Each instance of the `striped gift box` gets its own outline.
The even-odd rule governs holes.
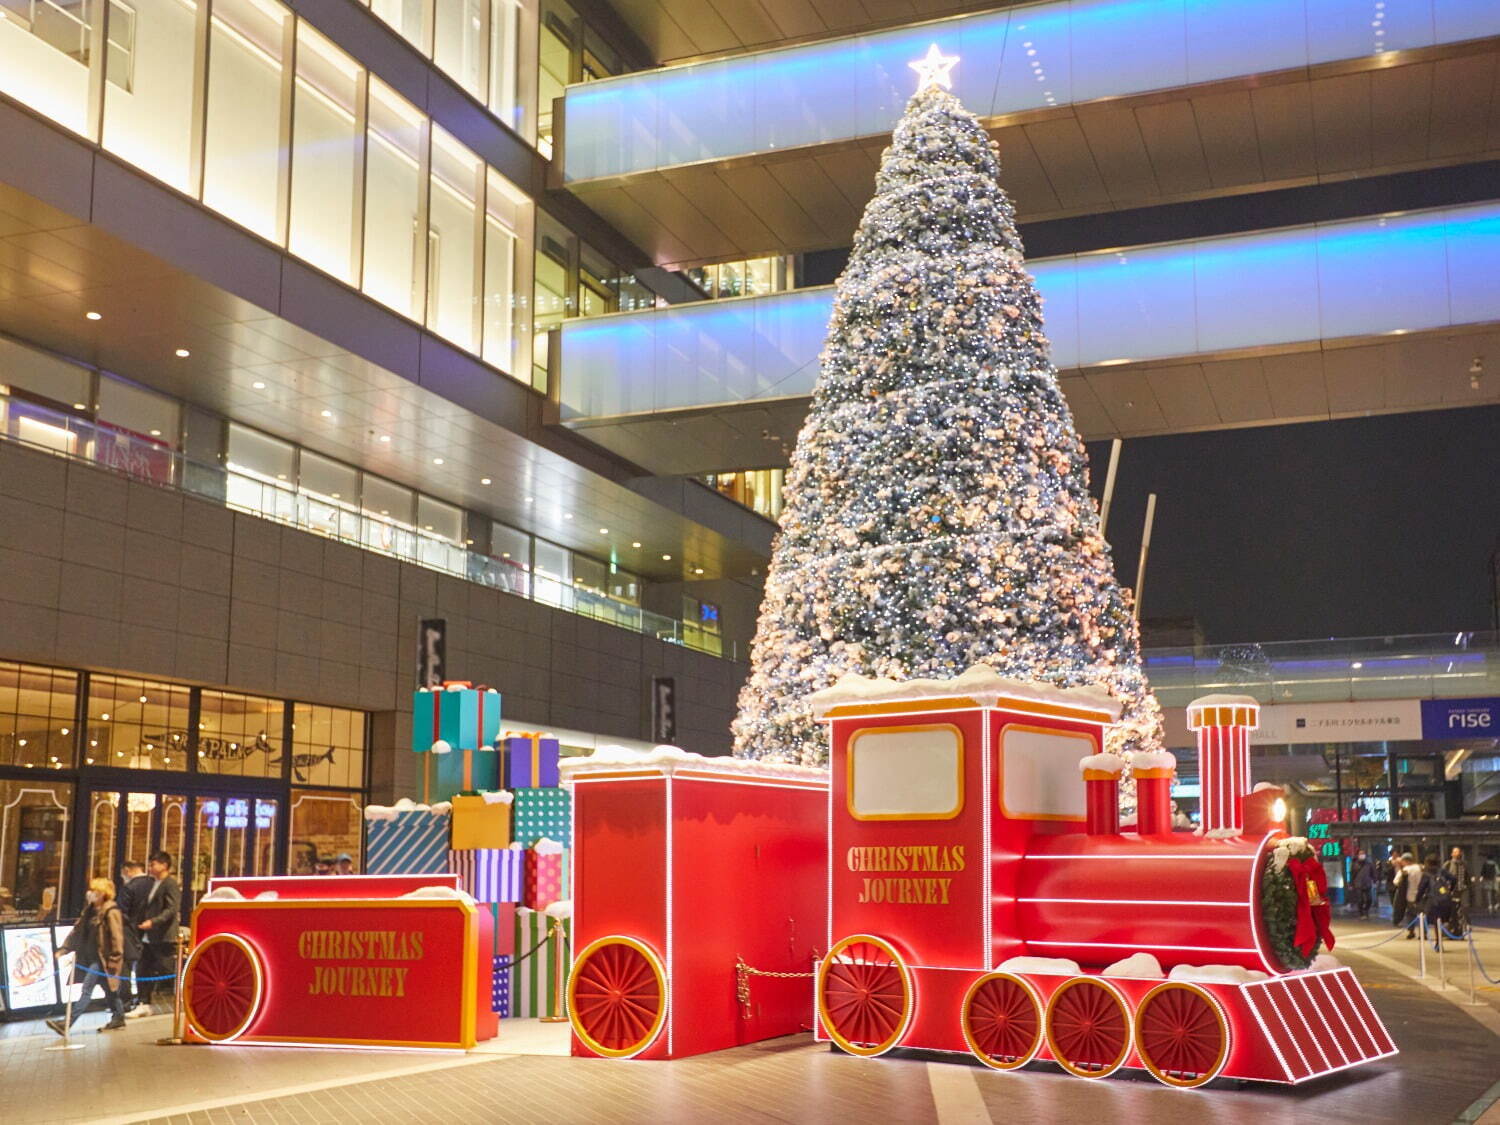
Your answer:
[[[510,971],[510,1015],[515,1018],[536,1018],[552,1014],[555,992],[556,972],[554,943],[548,940],[542,949],[518,964],[512,964]],[[542,913],[521,906],[516,912],[516,960],[520,958],[549,935],[552,919]],[[571,933],[571,920],[563,920],[565,936]],[[562,955],[566,964],[566,941]]]
[[[524,878],[524,851],[518,847],[448,850],[448,870],[459,876],[461,888],[479,903],[513,903],[521,901]]]
[[[441,805],[430,809],[424,806],[410,808],[370,806],[365,809],[366,826],[365,869],[366,874],[412,874],[441,873],[447,871],[451,816],[448,806]]]

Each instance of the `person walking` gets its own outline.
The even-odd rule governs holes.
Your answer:
[[[125,967],[122,973],[121,993],[126,1014],[138,1007],[139,997],[132,979],[142,954],[142,941],[138,923],[142,920],[153,881],[139,860],[127,860],[120,868],[120,887],[117,899],[123,922]]]
[[[1353,892],[1354,903],[1362,920],[1368,918],[1373,902],[1373,890],[1375,883],[1375,864],[1364,851],[1359,851],[1351,865],[1349,881]]]
[[[1420,879],[1418,897],[1418,909],[1425,915],[1436,950],[1440,951],[1444,925],[1452,919],[1455,909],[1455,879],[1442,865],[1435,854],[1427,857]]]
[[[1392,887],[1393,925],[1398,927],[1408,923],[1418,915],[1417,905],[1422,869],[1415,861],[1413,854],[1409,852],[1402,855]],[[1415,937],[1414,928],[1408,926],[1406,938],[1411,941]]]
[[[1497,897],[1500,897],[1500,866],[1493,855],[1486,855],[1480,869],[1480,879],[1483,892],[1484,903],[1483,908],[1486,913],[1492,913],[1496,910]]]
[[[171,974],[175,969],[175,953],[181,896],[177,880],[172,876],[173,860],[169,852],[157,851],[151,855],[148,866],[152,882],[137,928],[144,940],[140,965],[140,1005],[131,1014],[133,1019],[151,1014],[151,1000],[156,988],[162,982],[151,979]]]
[[[75,955],[75,970],[70,984],[82,982],[83,989],[80,999],[72,1007],[70,1020],[66,1023],[61,1019],[46,1020],[46,1026],[62,1036],[89,1005],[97,988],[104,987],[112,1017],[99,1031],[116,1030],[125,1026],[120,977],[124,966],[124,925],[113,882],[104,878],[94,878],[89,885],[86,909],[55,955],[59,959],[69,951]]]
[[[1442,866],[1444,872],[1451,876],[1454,886],[1453,932],[1461,934],[1467,930],[1471,888],[1473,884],[1462,848],[1454,845],[1449,858]]]

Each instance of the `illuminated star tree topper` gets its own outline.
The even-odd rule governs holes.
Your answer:
[[[786,477],[785,503],[734,731],[738,756],[818,764],[826,760],[826,737],[812,718],[806,696],[850,672],[897,679],[952,677],[979,663],[1009,676],[1067,686],[1098,683],[1120,699],[1126,717],[1108,747],[1118,752],[1160,747],[1160,712],[1143,676],[1130,594],[1118,584],[1088,484],[1086,455],[1052,365],[1039,296],[1025,267],[1012,204],[998,184],[999,154],[982,127],[944,87],[953,62],[934,48],[915,67],[922,84],[896,128],[840,280],[813,400]]]
[[[921,93],[930,87],[940,87],[947,90],[952,90],[951,72],[960,60],[958,56],[946,56],[942,55],[937,44],[933,42],[924,58],[906,64],[918,74],[917,92]]]

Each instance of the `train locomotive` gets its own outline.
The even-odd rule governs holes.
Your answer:
[[[1117,812],[1121,757],[1102,753],[1104,731],[1119,713],[1109,695],[1092,688],[1062,689],[1010,680],[978,667],[953,680],[898,683],[851,677],[812,698],[831,735],[827,949],[814,978],[818,1036],[855,1055],[876,1056],[900,1046],[971,1053],[990,1068],[1013,1069],[1047,1058],[1079,1078],[1098,1079],[1130,1066],[1174,1087],[1197,1087],[1219,1076],[1294,1084],[1397,1052],[1353,973],[1327,958],[1295,973],[1276,956],[1262,910],[1261,877],[1285,835],[1273,790],[1250,791],[1248,739],[1258,705],[1248,697],[1205,697],[1189,708],[1189,723],[1198,731],[1206,820],[1199,833],[1171,830],[1170,754],[1136,756],[1137,823],[1122,831]]]
[[[1138,1068],[1170,1087],[1193,1088],[1222,1077],[1292,1084],[1396,1054],[1396,1047],[1352,972],[1324,956],[1297,970],[1279,955],[1263,910],[1262,881],[1269,865],[1285,862],[1287,841],[1280,790],[1250,787],[1248,745],[1258,705],[1246,697],[1206,696],[1188,709],[1199,743],[1205,825],[1196,832],[1172,830],[1170,754],[1135,756],[1136,824],[1120,825],[1118,791],[1124,759],[1101,751],[1119,707],[1101,689],[1066,689],[1006,679],[981,666],[950,680],[897,682],[849,677],[812,697],[815,714],[830,730],[830,768],[822,785],[809,776],[709,778],[714,760],[659,755],[654,763],[577,765],[574,867],[579,953],[568,985],[575,1055],[668,1058],[807,1028],[852,1056],[877,1057],[899,1048],[971,1054],[988,1067],[1010,1071],[1044,1059],[1085,1080]],[[618,892],[630,841],[656,841],[692,840],[692,879],[673,878],[682,860],[667,862],[662,891],[645,896],[666,909],[663,923],[651,923]],[[738,885],[733,912],[671,906],[700,899],[715,867],[715,839],[732,840],[721,875]],[[666,794],[698,772],[729,804],[700,814]],[[826,792],[826,827],[817,840],[808,831],[806,800]],[[642,768],[683,780],[645,789],[633,810],[625,786],[642,787]],[[751,1001],[752,984],[773,1002],[775,1019]],[[777,971],[748,980],[746,956]],[[796,826],[795,846],[776,837],[781,822]]]

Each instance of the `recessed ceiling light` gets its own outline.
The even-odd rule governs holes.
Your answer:
[[[483,477],[481,480],[481,484],[486,485],[490,485],[492,482],[491,478],[487,477]]]
[[[573,519],[573,514],[564,512],[562,517],[567,520]]]
[[[86,318],[93,321],[97,321],[102,319],[102,315],[99,312],[90,310],[85,313]]]
[[[155,437],[160,437],[162,432],[158,429],[151,429],[149,432],[150,436]]]
[[[85,403],[75,402],[72,407],[77,410],[84,410],[87,408]]]
[[[703,568],[699,567],[694,569],[694,573],[697,575],[702,575],[704,572]]]
[[[388,443],[392,440],[389,435],[381,434],[378,440],[383,443]]]
[[[502,552],[502,558],[508,559],[511,557],[509,552]]]
[[[143,695],[139,697],[139,702],[144,704],[144,703],[148,702],[147,696]]]
[[[277,474],[277,479],[283,481],[287,479],[286,474]]]
[[[252,383],[253,389],[261,390],[265,389],[266,384],[262,381],[256,381]]]
[[[443,458],[439,457],[435,457],[432,464],[440,466],[445,463]]]
[[[534,501],[534,497],[528,496],[524,498],[526,503],[531,503]]]
[[[341,494],[338,492],[333,492],[330,496],[334,499],[341,499]]]
[[[103,721],[107,721],[110,719],[110,715],[108,712],[104,712],[101,717]]]
[[[609,529],[605,527],[601,527],[598,532],[603,535],[607,535],[609,530]]]
[[[185,348],[177,348],[174,353],[179,358],[188,358],[191,354],[189,350]]]
[[[638,541],[633,541],[631,544],[632,547],[638,549],[643,545]]]
[[[672,557],[670,554],[662,554],[662,561],[671,561]]]
[[[60,730],[60,734],[64,736],[68,735],[70,732],[70,728],[66,727],[62,727]]]
[[[332,418],[332,410],[325,409],[320,412],[323,418]]]

